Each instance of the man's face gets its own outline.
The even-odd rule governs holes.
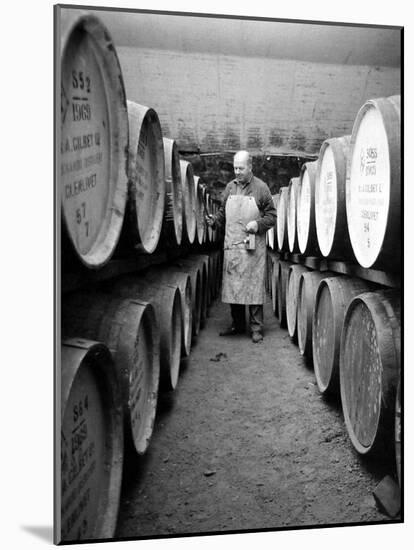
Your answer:
[[[251,174],[251,168],[248,161],[243,159],[235,159],[233,164],[234,168],[235,177],[239,183],[245,183],[249,181]]]

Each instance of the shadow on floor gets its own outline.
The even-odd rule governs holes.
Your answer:
[[[21,526],[22,529],[40,539],[52,544],[53,542],[53,526]]]

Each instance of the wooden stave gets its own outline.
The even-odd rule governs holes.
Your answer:
[[[310,162],[304,163],[301,168],[300,181],[298,191],[297,210],[296,229],[299,252],[304,255],[320,256],[320,251],[318,243],[316,231],[315,210],[315,181],[316,179],[318,160]],[[302,181],[306,171],[308,174],[310,185],[310,207],[308,225],[308,232],[305,246],[301,246],[301,240],[299,237],[300,226],[299,217],[300,205],[302,198]]]
[[[166,190],[166,197],[164,218],[162,232],[163,242],[175,246],[180,246],[182,241],[183,227],[183,202],[180,163],[177,142],[173,139],[163,137],[165,170]]]
[[[297,313],[297,306],[299,286],[299,280],[302,273],[309,271],[307,267],[302,265],[292,264],[289,268],[288,277],[286,287],[286,324],[289,335],[293,340],[297,339],[296,329]]]
[[[151,303],[156,313],[160,336],[160,390],[173,391],[178,383],[180,367],[182,334],[182,319],[180,291],[177,285],[157,284],[147,282],[143,277],[127,275],[122,277],[115,281],[111,281],[111,290],[113,294],[133,299],[142,300]]]
[[[347,162],[346,193],[346,211],[348,228],[353,226],[350,213],[351,207],[349,201],[351,179],[350,175],[357,132],[364,115],[370,108],[374,108],[380,113],[387,138],[390,166],[390,195],[387,222],[384,236],[376,257],[373,261],[366,264],[359,259],[355,247],[351,231],[349,231],[351,245],[356,260],[362,267],[398,271],[400,268],[401,256],[401,149],[400,95],[382,98],[372,99],[365,102],[358,112],[352,130],[350,146],[350,152]]]
[[[312,318],[312,356],[316,381],[320,393],[325,394],[332,394],[339,395],[339,374],[340,344],[341,334],[347,306],[354,297],[361,293],[369,291],[374,286],[361,279],[347,277],[338,275],[334,277],[329,277],[322,279],[318,286],[315,301],[315,306]],[[325,287],[329,290],[333,312],[332,328],[334,333],[333,338],[333,348],[331,368],[327,380],[323,371],[319,357],[320,341],[318,338],[318,320],[319,302]]]
[[[131,299],[101,292],[91,291],[74,292],[64,298],[62,305],[62,333],[64,338],[72,338],[80,334],[84,338],[101,341],[112,350],[115,365],[120,385],[126,433],[137,453],[141,455],[145,453],[148,447],[153,430],[156,412],[160,374],[159,341],[159,331],[154,309],[150,303],[137,299]],[[136,367],[133,361],[136,353],[135,345],[141,329],[146,331],[146,337],[150,339],[149,347],[150,353],[146,370],[150,370],[150,383],[148,388],[142,388],[147,395],[142,425],[137,430],[132,421],[134,412],[130,407],[132,397],[131,393],[132,376]]]
[[[195,240],[197,228],[196,219],[197,219],[195,189],[193,169],[191,163],[180,158],[180,166],[182,187],[183,205],[184,203],[183,213],[183,244],[186,243],[193,244]]]
[[[94,500],[92,505],[96,512],[97,520],[95,524],[80,535],[77,533],[75,538],[66,536],[62,519],[62,510],[64,506],[62,485],[63,455],[62,449],[58,450],[60,457],[56,462],[59,466],[56,475],[56,504],[60,503],[60,511],[56,513],[56,533],[60,538],[56,543],[72,541],[105,539],[114,538],[121,494],[122,472],[124,458],[123,421],[123,410],[121,398],[121,393],[111,354],[107,347],[102,343],[80,338],[72,338],[61,341],[60,395],[61,393],[60,429],[58,433],[58,442],[63,445],[62,435],[65,427],[65,414],[71,394],[74,389],[77,375],[83,365],[87,366],[91,362],[97,384],[104,396],[103,400],[106,406],[101,407],[106,418],[104,423],[113,439],[106,442],[104,446],[108,453],[104,460],[105,464],[104,474],[107,479],[104,490],[102,480],[98,480],[102,495],[99,500]],[[91,434],[96,435],[95,429]]]
[[[390,450],[389,444],[392,438],[391,434],[394,428],[395,418],[395,407],[396,393],[401,364],[401,336],[400,313],[400,296],[398,292],[391,290],[382,290],[380,291],[363,293],[353,299],[347,309],[341,336],[340,359],[340,389],[341,401],[345,424],[350,441],[358,453],[363,455],[368,454],[373,455],[388,454]],[[348,401],[345,386],[345,353],[351,349],[346,342],[346,331],[353,311],[359,304],[363,304],[370,313],[375,312],[377,316],[371,316],[377,335],[380,331],[382,336],[378,340],[380,357],[386,359],[386,369],[382,371],[381,384],[380,406],[377,418],[376,431],[371,441],[367,444],[361,442],[352,425],[349,413]]]
[[[75,44],[79,43],[75,33],[84,33],[89,36],[94,45],[93,56],[96,60],[98,52],[102,55],[103,60],[100,66],[100,76],[105,80],[106,88],[106,96],[109,100],[108,110],[111,114],[110,123],[113,129],[110,135],[110,141],[113,146],[110,154],[111,162],[110,179],[114,184],[101,227],[93,245],[87,252],[82,253],[70,229],[63,203],[63,192],[61,197],[62,243],[62,249],[70,263],[74,257],[89,269],[99,269],[108,263],[115,251],[120,237],[126,209],[128,183],[127,168],[129,135],[126,93],[121,69],[112,38],[104,24],[95,16],[82,10],[71,12],[63,10],[61,15],[60,36],[60,64],[58,68],[58,80],[63,79],[63,67],[66,55],[73,62],[73,55],[68,53],[73,36]],[[57,139],[63,142],[62,129],[58,125],[57,132]],[[61,113],[64,108],[61,104]],[[58,161],[62,158],[60,154]]]
[[[351,138],[350,134],[342,137],[328,139],[323,142],[319,154],[315,186],[315,209],[317,210],[317,205],[316,196],[321,176],[321,168],[325,151],[330,147],[333,154],[335,164],[337,185],[336,189],[337,199],[337,207],[334,233],[331,245],[327,253],[322,249],[326,248],[320,244],[320,239],[318,235],[318,227],[321,234],[321,226],[318,222],[318,216],[315,212],[316,224],[316,230],[318,241],[318,246],[322,256],[333,259],[355,261],[355,257],[350,240],[347,221],[345,188],[347,165]]]
[[[128,236],[134,246],[142,252],[150,254],[156,250],[161,236],[164,216],[166,193],[164,147],[161,126],[158,115],[154,109],[128,100],[129,142],[128,167],[128,189],[127,218]],[[155,149],[148,149],[155,172],[155,176],[150,185],[151,191],[149,202],[153,208],[148,208],[148,194],[145,201],[140,196],[144,193],[137,188],[139,179],[137,165],[139,158],[139,146],[141,133],[145,127],[149,128],[154,139]],[[143,223],[145,214],[145,221],[148,217],[151,223]],[[156,180],[156,186],[151,185]],[[155,168],[153,162],[155,158]]]

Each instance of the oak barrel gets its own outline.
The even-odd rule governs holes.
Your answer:
[[[156,248],[160,238],[164,214],[166,189],[164,155],[164,149],[161,125],[157,113],[153,109],[128,100],[129,140],[128,173],[129,178],[128,189],[128,210],[129,234],[135,245],[139,245],[140,250],[147,253],[152,253]]]
[[[111,291],[115,294],[137,300],[143,300],[152,304],[155,310],[160,334],[160,387],[165,390],[174,390],[178,382],[180,366],[182,334],[182,317],[180,292],[176,284],[172,285],[166,284],[157,284],[147,281],[143,278],[131,275],[111,281]]]
[[[56,515],[56,530],[62,542],[77,542],[81,540],[113,538],[115,531],[120,499],[123,460],[123,412],[118,381],[110,352],[104,344],[78,338],[63,341],[61,349],[61,413],[58,421],[57,442],[60,447],[60,466],[56,478],[57,502],[60,502],[60,511]]]
[[[317,161],[304,163],[301,169],[300,182],[298,190],[297,213],[297,219],[296,223],[299,252],[306,255],[320,255],[317,237],[315,217],[315,183],[317,167]]]
[[[195,338],[198,334],[200,329],[200,325],[202,301],[202,274],[198,265],[183,265],[180,261],[176,261],[171,267],[173,269],[184,273],[190,276],[192,291],[192,338]]]
[[[281,327],[285,328],[287,324],[286,313],[286,292],[289,270],[291,263],[287,261],[280,260],[278,267],[277,290],[277,318]]]
[[[298,196],[300,177],[291,178],[288,188],[287,209],[287,223],[288,243],[288,247],[290,252],[299,252],[298,242],[298,238],[296,229],[297,209]]]
[[[191,270],[198,269],[200,276],[200,300],[199,325],[196,334],[198,334],[200,328],[203,328],[206,320],[207,314],[208,290],[208,266],[202,255],[190,255],[192,256],[183,257],[176,261],[176,265],[182,268]]]
[[[279,251],[288,251],[289,249],[288,241],[287,224],[287,218],[288,196],[288,187],[281,187],[279,195],[279,200],[277,208],[277,219],[276,223],[277,233],[277,245]]]
[[[180,165],[182,189],[184,212],[183,236],[186,242],[193,244],[195,239],[197,222],[195,188],[194,177],[192,165],[187,161],[180,159]]]
[[[336,276],[332,273],[328,272],[311,271],[300,274],[298,295],[297,314],[297,337],[300,354],[312,358],[312,321],[315,304],[317,290],[320,283],[324,278]]]
[[[400,296],[398,292],[388,290],[361,294],[353,299],[349,305],[345,317],[340,346],[340,390],[343,413],[348,434],[355,449],[362,454],[390,449],[390,443],[393,439],[396,394],[401,358]]]
[[[154,311],[151,305],[142,301],[120,298],[106,293],[80,291],[65,295],[62,304],[62,333],[66,338],[78,335],[88,339],[101,341],[111,349],[121,386],[122,398],[127,436],[131,439],[136,452],[141,454],[146,451],[152,434],[156,410],[160,372],[159,357],[159,333]]]
[[[345,136],[326,140],[322,144],[319,155],[315,185],[315,211],[316,229],[319,248],[323,256],[335,259],[348,259],[353,260],[354,256],[349,237],[346,213],[345,185],[346,179],[346,169],[351,136]]]
[[[122,74],[114,44],[106,28],[99,19],[91,15],[83,15],[72,21],[62,22],[61,51],[61,87],[60,102],[61,124],[57,129],[60,148],[58,161],[59,183],[63,226],[62,249],[68,249],[73,248],[80,259],[88,268],[100,268],[111,258],[119,239],[124,217],[127,195],[127,181],[128,121],[126,100]],[[72,247],[66,248],[65,242],[71,243]]]
[[[289,266],[288,279],[286,289],[286,309],[287,327],[289,335],[292,339],[295,339],[297,335],[297,313],[299,289],[299,283],[302,273],[309,271],[308,267],[294,264]]]
[[[312,323],[312,347],[314,370],[318,388],[321,393],[339,393],[339,363],[340,341],[346,309],[353,298],[359,294],[369,291],[371,287],[369,283],[361,279],[339,276],[337,277],[323,279],[318,286]]]
[[[166,197],[162,236],[166,244],[180,245],[182,240],[183,222],[183,203],[181,177],[180,162],[177,145],[175,140],[163,137],[165,173],[166,189]]]
[[[347,221],[351,244],[356,258],[362,267],[392,269],[398,271],[400,267],[401,246],[401,156],[400,139],[401,135],[400,116],[400,95],[389,98],[371,99],[364,104],[359,111],[353,126],[347,167],[346,188],[346,205]]]
[[[191,349],[192,327],[192,285],[190,275],[181,271],[175,269],[171,266],[166,267],[155,267],[150,269],[147,273],[147,278],[157,284],[161,284],[176,285],[180,291],[182,319],[182,339],[181,352],[184,357],[189,356]]]

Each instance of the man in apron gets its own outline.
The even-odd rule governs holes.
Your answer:
[[[247,151],[239,151],[234,157],[233,165],[236,178],[228,183],[223,194],[222,204],[216,216],[208,216],[207,221],[209,225],[225,226],[224,255],[222,293],[222,301],[231,305],[232,326],[219,334],[222,336],[228,336],[245,332],[245,305],[249,305],[249,324],[253,343],[261,342],[263,338],[263,306],[265,298],[266,232],[276,224],[276,212],[270,191],[266,183],[253,175],[251,158]]]

